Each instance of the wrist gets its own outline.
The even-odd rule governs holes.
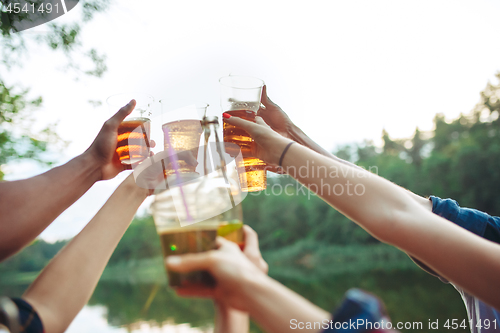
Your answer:
[[[133,173],[131,173],[122,183],[120,186],[122,186],[126,191],[143,200],[148,196],[150,195],[150,190],[141,187],[136,184],[135,179],[133,175]]]
[[[242,300],[246,300],[245,301],[246,308],[244,310],[252,316],[256,311],[262,307],[261,300],[266,299],[266,295],[271,287],[272,290],[272,283],[274,280],[259,270],[257,272],[253,272],[246,274],[242,277],[241,282]]]
[[[278,165],[282,155],[287,146],[291,141],[291,140],[281,136],[277,137],[272,140],[274,143],[272,151],[273,158],[272,159],[272,164]]]
[[[293,140],[301,145],[306,147],[318,153],[331,158],[335,156],[320,146],[310,138],[298,127],[294,124],[291,124],[288,129],[288,133],[289,137],[293,139]]]
[[[90,179],[94,182],[96,182],[102,180],[102,175],[101,164],[99,160],[88,150],[83,153],[75,158],[75,160],[78,160],[79,164],[84,165],[87,170],[89,179]]]
[[[305,134],[304,133],[299,127],[292,123],[287,126],[287,135],[295,141],[303,145],[305,144],[305,140],[304,138]]]
[[[249,328],[249,322],[250,322],[248,313],[237,310],[228,306],[223,303],[215,301],[214,303],[216,311],[215,326],[214,333],[241,333],[248,332]]]

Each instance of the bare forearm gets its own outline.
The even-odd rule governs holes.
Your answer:
[[[330,314],[322,309],[311,303],[303,297],[288,289],[265,274],[256,278],[255,276],[250,277],[243,287],[249,310],[250,316],[267,332],[274,332],[278,333],[289,332],[296,332],[292,324],[295,320],[298,322],[314,322],[319,323],[330,319]],[[301,332],[319,332],[322,330],[317,328],[310,330],[301,330]]]
[[[100,177],[99,167],[90,155],[84,153],[65,164],[40,175],[24,180],[5,182],[0,183],[0,231],[0,235],[10,235],[10,237],[0,239],[0,260],[16,252],[29,243],[38,235],[58,216],[90,188]]]
[[[412,193],[376,175],[365,177],[353,168],[326,158],[304,147],[293,145],[285,157],[284,164],[286,171],[320,196],[330,204],[381,240],[395,246],[419,259],[431,267],[442,276],[462,287],[470,293],[479,297],[493,306],[500,307],[500,291],[493,288],[496,284],[495,280],[500,274],[500,264],[497,259],[500,254],[500,246],[485,240],[432,213],[430,201],[422,198],[423,202],[418,202]],[[322,177],[317,172],[320,167],[327,167],[328,176]],[[317,168],[313,174],[311,167]],[[303,170],[308,170],[307,176]]]
[[[294,125],[292,125],[288,132],[289,136],[293,138],[293,140],[314,151],[320,154],[337,162],[350,166],[359,170],[364,170],[367,172],[364,168],[360,167],[355,164],[348,161],[342,159],[327,151],[307,136],[301,129]],[[410,191],[407,191],[413,199],[425,208],[429,210],[433,210],[429,200],[414,193]]]
[[[484,239],[470,232],[443,218],[424,209],[417,209],[405,213],[397,219],[401,220],[396,226],[395,232],[399,235],[394,240],[394,245],[405,251],[423,262],[446,279],[461,287],[469,293],[478,297],[495,308],[500,309],[500,290],[497,286],[500,273],[500,245]]]
[[[249,328],[249,317],[248,313],[233,309],[215,302],[216,311],[216,315],[214,333],[244,333],[248,332]]]
[[[324,199],[328,203],[367,230],[376,237],[390,243],[390,236],[391,226],[394,222],[393,215],[399,211],[409,209],[417,204],[406,190],[374,174],[328,158],[300,145],[292,145],[285,156],[283,163],[286,172]]]
[[[23,296],[37,309],[48,333],[57,332],[63,332],[81,309],[88,301],[112,253],[131,221],[136,211],[147,195],[146,191],[137,187],[133,183],[133,178],[129,177],[118,188],[108,201],[88,224],[50,263],[33,283]]]

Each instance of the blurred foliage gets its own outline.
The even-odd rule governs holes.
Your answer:
[[[55,134],[55,124],[51,124],[39,130],[33,130],[33,113],[39,109],[42,103],[42,97],[30,97],[29,90],[17,85],[11,86],[7,84],[8,70],[16,66],[22,67],[24,62],[29,60],[31,54],[37,52],[37,47],[44,46],[56,52],[61,52],[66,56],[67,62],[66,70],[71,69],[78,76],[79,74],[101,77],[107,69],[105,61],[106,57],[94,49],[84,50],[80,39],[82,27],[93,18],[96,13],[106,10],[111,0],[83,0],[76,6],[81,6],[81,21],[67,24],[62,24],[51,22],[43,25],[48,29],[48,33],[34,35],[16,31],[14,25],[16,21],[31,20],[29,16],[21,11],[19,14],[8,13],[3,5],[7,0],[2,0],[0,4],[0,68],[6,69],[0,72],[0,182],[3,178],[2,165],[22,159],[30,159],[50,165],[52,161],[45,153],[50,145],[61,144],[57,148],[62,149],[65,143]],[[85,55],[93,65],[89,68],[81,68],[81,64],[75,61],[75,55]],[[28,3],[38,3],[38,1],[27,0]]]
[[[10,68],[14,66],[22,66],[22,64],[30,55],[36,45],[43,45],[47,46],[51,49],[61,51],[65,54],[70,67],[76,70],[99,77],[105,72],[104,56],[99,56],[95,49],[83,50],[80,38],[83,26],[93,19],[96,13],[103,12],[109,7],[111,0],[80,0],[77,6],[74,10],[80,10],[81,14],[80,20],[76,22],[66,23],[56,23],[52,21],[43,25],[49,32],[35,35],[17,32],[16,23],[25,20],[29,21],[33,19],[30,14],[21,12],[16,14],[7,12],[6,6],[0,6],[0,45],[2,45],[2,51],[0,61],[6,68]],[[85,54],[92,62],[96,69],[81,70],[77,63],[74,62],[73,57],[78,54]],[[41,2],[37,0],[26,0],[29,4]],[[1,4],[6,4],[8,0],[0,0]]]
[[[42,240],[35,240],[32,244],[8,259],[4,260],[0,265],[0,273],[2,283],[8,282],[10,276],[15,273],[30,273],[37,272],[43,269],[56,254],[60,250],[66,245],[67,241],[60,241],[53,244],[45,242]]]
[[[384,134],[383,139],[385,143],[383,152],[376,154],[359,154],[358,164],[366,167],[371,166],[377,166],[379,175],[388,179],[416,193],[424,196],[431,195],[453,198],[465,207],[475,208],[493,215],[500,215],[500,198],[497,194],[497,190],[500,186],[500,170],[497,165],[500,160],[500,72],[496,76],[499,83],[495,85],[489,82],[486,88],[481,94],[481,99],[469,115],[461,115],[456,119],[449,121],[440,113],[434,117],[435,129],[432,133],[422,133],[417,128],[413,137],[409,139],[393,140]],[[363,146],[362,150],[369,149]]]
[[[123,261],[128,262],[134,260],[146,258],[151,258],[162,254],[159,238],[157,235],[154,223],[152,216],[147,215],[142,217],[136,217],[131,224],[125,233],[110,259],[109,264],[112,265]]]
[[[35,120],[32,115],[40,106],[43,98],[29,99],[27,90],[21,90],[14,87],[7,87],[4,83],[0,81],[0,182],[3,178],[3,174],[1,166],[13,161],[21,159],[28,159],[44,163],[49,165],[53,163],[42,154],[46,152],[49,144],[57,144],[61,146],[65,144],[54,131],[55,124],[50,125],[40,130],[35,132],[33,128]]]

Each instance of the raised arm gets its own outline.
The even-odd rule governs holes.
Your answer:
[[[315,142],[293,122],[283,110],[268,97],[267,92],[267,86],[264,85],[261,97],[261,102],[264,107],[259,109],[258,114],[272,129],[284,137],[292,140],[322,155],[335,161],[358,169],[359,170],[365,170],[348,161],[342,159],[329,152]],[[411,197],[418,203],[430,211],[432,210],[432,206],[431,201],[412,192],[408,191]]]
[[[119,160],[115,151],[117,142],[117,130],[120,123],[133,109],[136,101],[131,101],[105,123],[92,145],[81,155],[61,166],[52,169],[40,175],[24,180],[0,182],[0,261],[15,253],[28,244],[37,236],[58,216],[86,192],[96,181],[113,178],[117,174],[124,169]]]
[[[216,315],[215,322],[214,333],[245,333],[249,331],[249,313],[235,309],[223,302],[215,300]],[[259,246],[257,233],[247,225],[243,225],[243,229],[245,237],[245,246],[243,252],[248,260],[249,259],[263,274],[268,274],[268,266],[262,257]]]
[[[64,247],[48,265],[31,285],[22,297],[35,308],[41,319],[46,333],[55,333],[64,332],[74,318],[90,298],[105,267],[111,255],[131,221],[137,209],[150,192],[137,186],[131,174],[115,191],[109,199],[87,226]]]
[[[500,289],[495,288],[500,272],[500,245],[487,241],[436,215],[413,199],[408,191],[376,175],[360,172],[355,168],[326,157],[298,144],[293,144],[281,160],[285,171],[323,198],[327,202],[380,240],[400,248],[428,265],[441,275],[496,308],[500,308]],[[256,118],[257,124],[234,117],[226,117],[225,121],[245,129],[257,142],[257,156],[269,163],[277,164],[290,140],[271,130],[260,118]],[[317,168],[314,173],[308,172],[306,176],[298,170],[308,170],[313,167]],[[327,174],[318,172],[320,167],[328,170]],[[330,176],[334,172],[335,177]]]

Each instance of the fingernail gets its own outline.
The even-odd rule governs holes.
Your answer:
[[[179,256],[170,256],[166,258],[166,264],[169,265],[174,265],[172,266],[178,265],[180,264],[182,260],[181,259]]]
[[[227,119],[228,119],[232,116],[231,115],[227,113],[223,113],[223,117]]]
[[[135,103],[135,100],[133,99],[128,103],[128,105],[132,105],[134,101]]]

